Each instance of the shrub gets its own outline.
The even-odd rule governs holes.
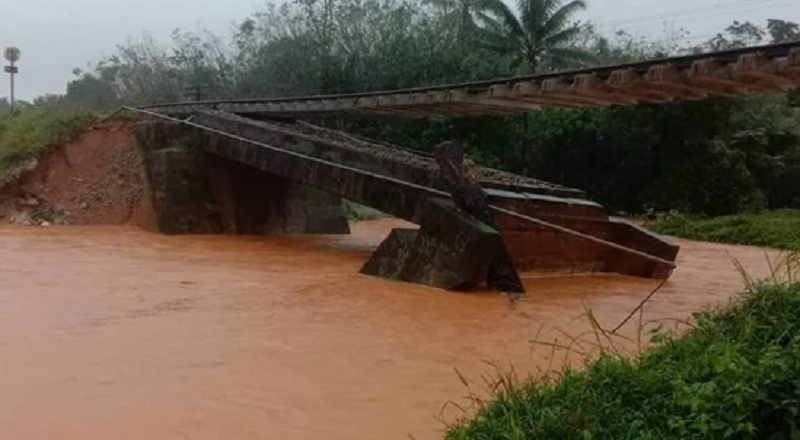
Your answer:
[[[348,200],[349,201],[345,201],[346,215],[349,220],[359,221],[372,220],[385,216],[383,213],[370,207],[355,203]]]
[[[784,439],[797,438],[800,421],[800,316],[800,284],[794,283],[755,284],[747,293],[724,308],[695,315],[696,325],[680,337],[670,333],[655,333],[652,347],[634,360],[607,353],[588,365],[584,371],[568,370],[555,381],[503,381],[501,390],[491,402],[481,407],[473,418],[450,428],[446,439],[690,439],[723,438],[750,439]]]
[[[694,218],[675,213],[670,213],[662,217],[657,224],[649,226],[656,232],[691,239],[716,242],[761,246],[792,250],[800,250],[800,211],[793,210],[776,211],[711,218]]]

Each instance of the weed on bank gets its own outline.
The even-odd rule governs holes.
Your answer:
[[[36,157],[51,147],[68,141],[84,132],[96,119],[96,115],[87,111],[66,109],[26,109],[16,112],[3,114],[0,118],[0,176],[10,167],[21,161]]]
[[[720,309],[695,314],[693,327],[679,336],[671,333],[655,333],[650,348],[633,360],[607,352],[581,370],[567,370],[556,379],[529,381],[501,380],[500,389],[491,401],[482,405],[472,417],[450,428],[446,435],[447,440],[480,439],[726,439],[800,439],[800,306],[800,282],[773,282],[752,285],[739,297]]]
[[[650,226],[652,230],[658,233],[696,240],[745,245],[762,246],[796,251],[800,249],[800,210],[780,210],[778,211],[768,211],[757,214],[747,214],[710,218],[695,218],[673,213],[668,214],[661,218],[658,223]]]

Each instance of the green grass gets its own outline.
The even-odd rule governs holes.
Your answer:
[[[446,435],[447,440],[482,439],[725,439],[800,439],[800,296],[800,283],[773,283],[752,285],[746,293],[725,307],[712,311],[696,314],[692,328],[680,336],[664,332],[654,333],[651,347],[634,360],[607,352],[581,370],[567,370],[556,379],[519,381],[507,376],[498,381],[500,388],[492,400],[481,405],[477,413],[449,429]]]
[[[747,214],[710,218],[694,218],[672,213],[665,216],[657,223],[649,227],[656,232],[696,240],[747,245],[761,246],[791,250],[800,250],[800,210],[782,210],[780,211],[769,211],[757,214]]]
[[[96,115],[91,112],[79,110],[57,109],[27,109],[17,112],[0,115],[0,175],[4,174],[11,166],[39,155],[50,147],[72,139],[87,129],[96,119]]]
[[[382,212],[367,206],[362,205],[346,200],[345,202],[347,219],[355,221],[361,221],[377,219],[386,216]]]

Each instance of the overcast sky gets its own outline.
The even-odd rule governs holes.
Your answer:
[[[247,16],[263,4],[263,0],[0,0],[0,47],[17,45],[22,52],[17,79],[17,98],[29,100],[43,93],[63,93],[74,68],[83,67],[114,51],[115,45],[147,32],[159,40],[167,42],[171,31],[176,27],[188,30],[207,28],[221,35],[228,35],[233,23]],[[661,36],[665,25],[670,28],[683,27],[692,33],[696,42],[702,41],[735,20],[750,20],[764,26],[767,18],[778,18],[800,22],[800,0],[588,0],[590,8],[580,18],[594,21],[608,29],[621,28],[637,34]],[[8,77],[0,77],[0,96],[9,95]]]

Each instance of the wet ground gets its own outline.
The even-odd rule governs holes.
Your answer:
[[[450,420],[458,414],[451,405],[439,414],[448,399],[461,403],[466,391],[454,369],[472,380],[491,369],[484,361],[512,363],[521,374],[556,367],[544,345],[531,347],[530,339],[565,341],[562,331],[575,335],[589,327],[580,315],[589,306],[602,325],[614,328],[658,283],[608,276],[527,279],[529,294],[512,310],[502,296],[485,293],[458,294],[364,277],[356,274],[369,252],[397,222],[379,221],[355,224],[351,237],[166,237],[124,227],[0,227],[0,428],[7,439],[387,439],[432,439],[441,437],[441,417]],[[737,258],[756,277],[769,272],[764,249],[683,242],[675,275],[646,307],[644,320],[688,317],[691,312],[725,300],[743,286],[731,260]],[[624,329],[630,337],[638,319]]]

